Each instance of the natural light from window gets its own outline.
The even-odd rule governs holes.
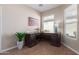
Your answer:
[[[54,33],[54,15],[49,15],[51,16],[45,16],[43,19],[43,31],[46,33]]]
[[[73,38],[76,38],[77,34],[77,5],[70,5],[69,7],[65,9],[64,20],[64,26],[65,24],[64,28],[65,26],[65,31],[64,31],[66,36]]]

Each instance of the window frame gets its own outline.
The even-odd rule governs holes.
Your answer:
[[[63,20],[64,24],[64,36],[71,39],[76,40],[77,39],[77,35],[78,33],[77,32],[78,32],[77,29],[76,27],[76,32],[77,30],[75,38],[74,36],[72,36],[66,35],[65,31],[66,33],[66,24],[68,23],[65,22],[67,19],[66,14],[65,16],[66,11],[65,10],[67,9],[64,9],[64,21]],[[75,19],[78,20],[77,15],[77,13],[75,18],[75,16],[71,18],[68,19]],[[67,6],[70,7],[72,5]],[[78,24],[76,21],[76,25]],[[77,4],[76,7],[77,9]],[[76,9],[76,11],[77,11],[77,10]],[[69,12],[69,11],[68,10],[68,12]],[[69,17],[70,17],[70,16],[69,15]],[[69,21],[69,23],[70,23],[70,22]],[[79,26],[77,26],[77,27],[78,27]]]
[[[44,19],[44,17],[48,17],[53,15],[54,17],[53,19],[52,19],[42,20],[42,28],[43,26],[42,30],[44,31],[44,22],[49,22],[53,21],[54,22],[54,26],[55,28],[55,15],[53,14],[51,15],[45,16],[42,18]],[[50,33],[49,31],[48,33]],[[55,31],[55,30],[54,29],[54,31]],[[46,31],[46,33],[47,33],[47,32]],[[53,33],[54,33],[54,32],[53,31]]]

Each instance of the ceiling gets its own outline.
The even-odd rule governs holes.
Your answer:
[[[28,4],[28,6],[40,12],[43,12],[51,9],[57,7],[61,5],[57,4]]]

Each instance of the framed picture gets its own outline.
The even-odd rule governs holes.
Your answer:
[[[28,26],[38,26],[39,22],[38,24],[39,20],[31,17],[28,17]]]

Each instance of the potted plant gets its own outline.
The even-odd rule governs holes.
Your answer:
[[[23,32],[16,32],[17,41],[17,45],[18,49],[22,49],[24,43],[25,33]]]

